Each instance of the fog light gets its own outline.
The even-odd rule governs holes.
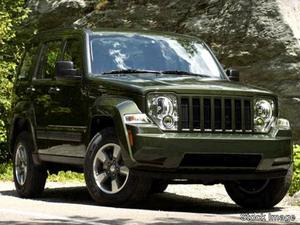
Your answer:
[[[254,125],[255,131],[260,132],[262,131],[265,125],[265,121],[261,118],[256,118],[254,121]]]
[[[261,118],[257,118],[255,121],[255,125],[258,126],[264,126],[265,123],[263,119]]]
[[[174,119],[170,116],[165,116],[163,119],[163,124],[167,129],[171,129],[174,125]]]

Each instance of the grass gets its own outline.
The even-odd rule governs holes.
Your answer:
[[[57,175],[55,174],[49,175],[47,179],[48,181],[57,182],[63,182],[61,183],[70,182],[78,182],[83,183],[84,181],[84,177],[83,173],[78,173],[69,171],[65,172],[64,171],[60,171]]]
[[[11,181],[13,180],[12,176],[13,177],[12,163],[2,163],[4,164],[0,164],[0,181]]]
[[[295,145],[297,146],[294,146],[294,165],[293,178],[292,183],[289,190],[289,195],[291,196],[297,192],[300,191],[300,147],[299,145]]]
[[[69,171],[65,172],[63,171],[61,171],[57,174],[52,174],[48,176],[47,181],[56,182],[66,183],[67,182],[78,182],[83,183],[84,181],[84,176],[82,173],[78,173]],[[13,179],[12,167],[12,163],[10,162],[8,163],[6,163],[0,164],[0,181],[12,181]]]

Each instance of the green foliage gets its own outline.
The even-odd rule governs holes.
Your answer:
[[[18,33],[20,30],[20,26],[27,17],[28,13],[28,9],[24,9],[25,0],[1,0],[0,3],[0,71],[0,162],[6,161],[7,157],[7,145],[3,143],[5,143],[7,139],[7,128],[9,127],[8,123],[9,111],[11,107],[11,93],[13,85],[9,78],[10,76],[15,74],[16,66],[20,59],[24,44],[23,43],[23,39],[18,37]]]
[[[69,171],[65,172],[64,171],[60,171],[57,175],[55,174],[50,175],[47,180],[49,181],[56,182],[63,182],[61,183],[70,182],[84,182],[84,177],[83,173],[77,173]]]
[[[292,195],[298,191],[300,191],[300,146],[298,145],[294,147],[294,168],[292,184],[289,191],[289,194]]]
[[[84,182],[84,175],[81,173],[77,173],[69,171],[65,172],[64,171],[60,171],[57,175],[55,174],[49,175],[47,179],[47,181],[54,182],[59,182],[63,183],[70,182],[80,182],[80,183]],[[12,162],[10,162],[6,163],[0,164],[0,181],[13,181],[13,169]]]
[[[0,164],[0,181],[12,181],[13,179],[13,172],[12,163],[2,163],[4,164]]]

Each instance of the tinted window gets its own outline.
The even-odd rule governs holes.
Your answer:
[[[44,44],[43,53],[41,60],[37,77],[39,79],[52,79],[55,73],[55,65],[56,63],[59,59],[61,52],[62,41],[55,41],[53,42],[48,42]]]
[[[72,61],[74,64],[74,68],[81,72],[82,70],[82,53],[81,49],[80,42],[79,40],[68,40],[66,46],[64,53],[63,60],[66,61]]]
[[[31,73],[33,72],[34,60],[36,56],[37,52],[37,48],[36,46],[33,46],[29,47],[27,51],[26,51],[22,61],[19,74],[18,79],[23,80],[27,80]]]

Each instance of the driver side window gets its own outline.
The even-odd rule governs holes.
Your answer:
[[[43,48],[43,52],[40,63],[38,73],[36,78],[39,79],[51,79],[54,77],[55,73],[55,68],[56,62],[60,59],[61,55],[61,51],[62,43],[61,41],[52,41],[44,44]]]
[[[79,75],[81,75],[83,71],[82,70],[83,65],[82,58],[82,52],[81,48],[80,41],[75,39],[68,39],[66,43],[64,52],[63,57],[63,61],[72,61],[74,64],[74,69],[77,69]]]

